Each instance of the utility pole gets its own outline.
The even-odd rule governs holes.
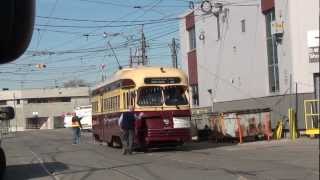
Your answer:
[[[137,48],[136,49],[134,55],[132,55],[132,50],[130,49],[129,67],[130,66],[132,67],[134,64],[139,65],[146,65],[148,64],[148,60],[146,48],[147,48],[146,38],[144,34],[143,27],[142,25],[141,36],[141,38],[139,47]]]
[[[57,79],[56,80],[55,78],[54,83],[55,88],[58,88]]]
[[[131,68],[133,64],[132,50],[132,48],[130,48],[130,52],[129,63],[129,67]]]
[[[146,40],[143,29],[143,25],[142,25],[141,40],[141,55],[142,65],[147,65],[148,63],[146,52],[146,46],[147,48],[146,44]]]
[[[16,107],[16,99],[15,92],[13,94],[14,104],[14,108],[15,114],[17,112]],[[18,121],[17,123],[18,120],[16,116],[16,114],[14,118],[15,120],[15,124],[16,128],[15,126],[15,132],[19,131],[17,130],[18,128]],[[12,129],[10,130],[9,128],[9,131],[12,131]],[[11,129],[11,126],[10,127]]]
[[[296,87],[295,96],[295,120],[297,123],[298,119],[298,107],[299,109],[298,104],[298,84],[296,81],[295,86],[296,86],[295,89]]]
[[[208,92],[210,96],[211,104],[211,111],[213,115],[214,112],[214,91],[212,89],[208,89]]]
[[[24,83],[22,79],[20,82],[20,87],[21,91],[23,89],[23,85]]]
[[[177,59],[177,48],[175,40],[175,37],[174,39],[173,37],[172,42],[170,49],[171,47],[172,56],[171,54],[172,60],[172,64],[174,68],[178,68]]]

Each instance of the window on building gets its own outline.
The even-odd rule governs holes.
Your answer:
[[[195,85],[191,85],[192,95],[192,104],[195,106],[199,106],[199,98],[198,85],[197,84]]]
[[[188,30],[189,38],[190,50],[192,50],[196,48],[196,38],[195,27],[192,28]]]
[[[5,100],[0,100],[0,105],[7,105],[7,101]]]
[[[54,97],[52,98],[32,98],[27,100],[28,104],[37,103],[50,103],[65,102],[71,102],[71,97]]]
[[[17,101],[17,104],[20,104],[20,99],[15,100]]]
[[[268,65],[269,86],[269,91],[273,93],[274,92],[279,92],[279,75],[278,62],[278,58],[277,45],[275,40],[275,36],[271,34],[271,22],[275,20],[275,10],[273,9],[265,13],[266,25],[266,31],[267,45]]]
[[[241,22],[241,32],[245,32],[246,30],[246,23],[245,19],[242,19]]]

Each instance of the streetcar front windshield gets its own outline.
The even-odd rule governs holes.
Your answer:
[[[143,106],[160,106],[163,104],[162,101],[162,88],[158,86],[150,86],[146,87],[142,87],[138,92],[138,102],[137,100],[138,105]]]
[[[185,90],[186,88],[182,86],[165,86],[163,90],[164,97],[164,101],[166,105],[187,105],[188,103],[188,101],[186,97]]]

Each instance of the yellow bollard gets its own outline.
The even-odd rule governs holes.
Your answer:
[[[294,140],[297,138],[296,122],[295,118],[295,114],[292,108],[289,108],[288,111],[289,124],[290,134],[291,139]]]

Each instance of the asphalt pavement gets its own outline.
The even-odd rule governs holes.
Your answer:
[[[319,139],[300,138],[295,141],[288,140],[272,141],[263,141],[240,144],[201,142],[197,142],[189,143],[182,147],[175,149],[155,149],[147,153],[137,152],[132,155],[123,156],[120,149],[112,148],[94,141],[90,133],[82,133],[81,145],[72,145],[72,132],[68,129],[60,129],[56,130],[41,130],[17,133],[16,136],[3,140],[3,146],[6,152],[7,158],[7,169],[4,180],[25,180],[29,179],[46,180],[105,180],[199,180],[211,179],[224,180],[252,180],[256,179],[277,180],[287,180],[291,179],[302,180],[319,180]]]

